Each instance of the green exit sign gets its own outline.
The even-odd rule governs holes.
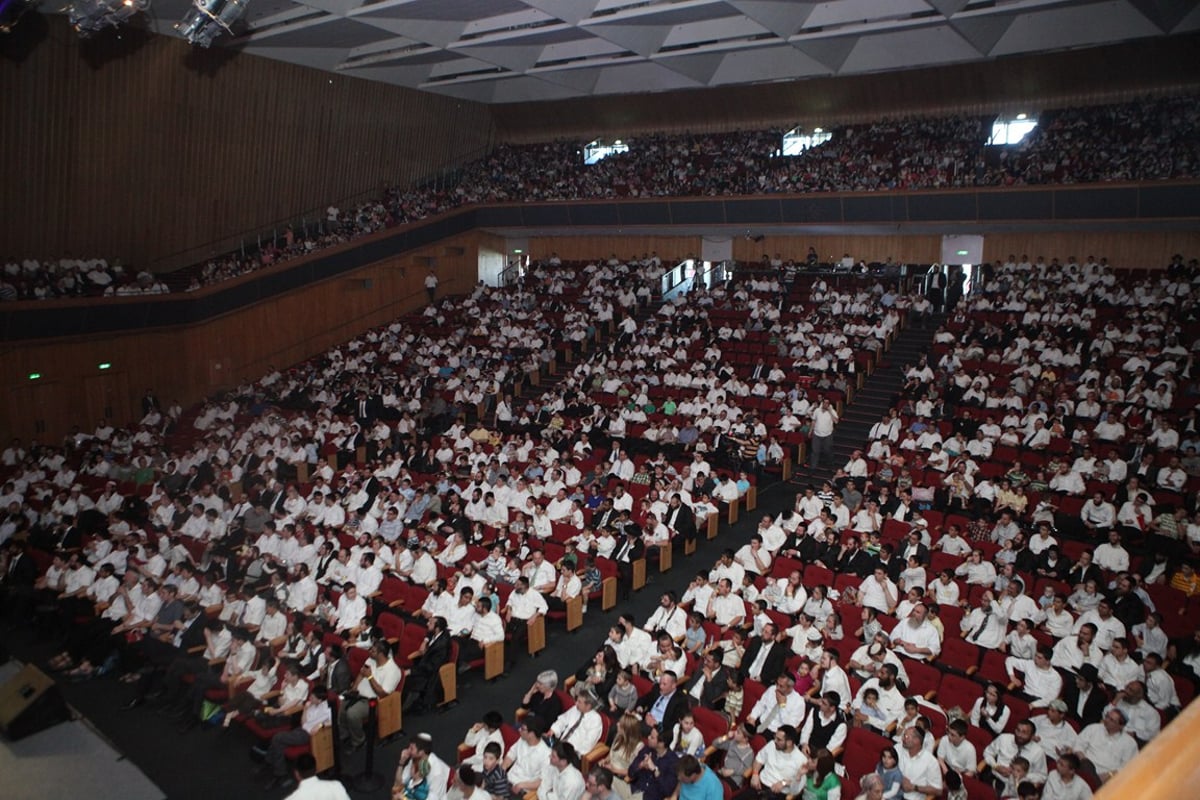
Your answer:
[[[969,254],[969,250],[958,250],[956,254],[960,256],[965,256]]]

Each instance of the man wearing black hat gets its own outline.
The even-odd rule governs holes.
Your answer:
[[[1108,698],[1098,684],[1099,676],[1097,668],[1089,663],[1084,663],[1077,672],[1073,683],[1069,682],[1064,686],[1064,701],[1067,706],[1068,717],[1076,721],[1083,727],[1099,722],[1108,703]]]

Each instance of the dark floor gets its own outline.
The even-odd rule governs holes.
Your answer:
[[[718,539],[702,542],[695,556],[677,558],[672,572],[652,575],[653,583],[608,613],[592,607],[582,628],[569,635],[553,624],[548,631],[548,645],[538,658],[521,657],[512,672],[490,683],[472,675],[463,676],[470,685],[460,683],[459,703],[449,710],[420,716],[406,715],[400,738],[375,750],[375,770],[385,777],[383,788],[366,794],[349,789],[352,798],[390,798],[391,777],[407,735],[426,731],[434,737],[436,752],[450,764],[456,760],[456,747],[468,727],[490,709],[500,710],[509,718],[540,670],[555,669],[564,677],[578,669],[602,643],[618,613],[630,612],[640,619],[649,617],[663,590],[674,589],[681,596],[695,571],[712,565],[723,548],[744,544],[765,513],[776,514],[793,503],[796,486],[785,483],[762,487],[756,512],[743,512],[736,526],[723,525]],[[254,737],[235,724],[229,731],[198,728],[183,734],[177,732],[178,722],[144,706],[127,712],[120,707],[132,697],[132,689],[110,676],[83,683],[60,683],[66,701],[88,720],[173,800],[227,796],[275,798],[285,796],[281,790],[263,790],[267,777],[256,777],[248,753]],[[36,640],[28,631],[4,631],[3,640],[15,658],[43,667],[55,650],[53,642]],[[365,751],[358,751],[340,766],[347,784],[364,770]],[[802,469],[796,479],[805,480]]]

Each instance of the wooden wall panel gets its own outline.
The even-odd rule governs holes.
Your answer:
[[[823,261],[850,251],[857,259],[882,260],[889,256],[898,261],[929,262],[937,259],[940,252],[940,236],[867,235],[821,236],[768,236],[760,243],[737,235],[732,240],[734,258],[743,261],[759,261],[764,253],[770,255],[781,253],[784,258],[804,259],[809,246],[815,246]],[[533,237],[529,241],[530,251],[534,258],[547,258],[552,251],[565,259],[595,259],[615,252],[619,258],[655,251],[665,260],[686,258],[689,254],[700,254],[701,236],[640,236],[624,237],[602,236]]]
[[[223,50],[201,51],[174,37],[149,35],[142,46],[95,68],[84,55],[115,46],[113,37],[99,37],[84,48],[60,15],[50,15],[50,34],[22,63],[0,58],[0,151],[5,154],[5,190],[0,201],[0,256],[102,255],[142,266],[170,268],[199,260],[303,216],[310,220],[331,203],[344,207],[357,200],[380,196],[385,185],[405,185],[486,152],[493,133],[489,109],[482,105]]]
[[[388,259],[340,277],[291,292],[203,324],[184,328],[112,336],[25,342],[0,350],[0,397],[7,400],[0,409],[0,442],[11,436],[55,440],[76,424],[87,429],[95,428],[99,409],[111,407],[119,424],[129,424],[139,412],[138,400],[147,388],[153,388],[165,402],[178,399],[185,407],[219,390],[259,378],[271,368],[290,366],[425,304],[424,279],[431,259],[440,280],[440,294],[468,292],[476,281],[479,244],[495,245],[495,236],[472,232]],[[42,374],[37,382],[27,379],[30,372]],[[110,371],[99,370],[99,363],[111,363]]]
[[[1149,268],[1164,267],[1177,252],[1188,258],[1200,257],[1200,231],[1167,231],[1118,233],[1101,231],[1072,231],[1052,233],[1037,233],[987,234],[984,239],[984,257],[989,261],[1007,258],[1008,254],[1036,256],[1057,257],[1064,262],[1072,255],[1083,261],[1089,254],[1099,258],[1107,257],[1110,263],[1118,267]]]
[[[626,236],[581,235],[556,237],[530,237],[528,250],[534,259],[546,259],[555,251],[564,260],[576,260],[608,259],[614,252],[620,259],[627,259],[633,256],[656,252],[664,261],[685,258],[692,254],[699,255],[701,245],[701,236],[630,235]]]
[[[1165,266],[1173,254],[1182,252],[1187,258],[1200,257],[1200,232],[1175,231],[1143,232],[1069,231],[1025,233],[984,233],[984,255],[987,260],[1004,259],[1009,254],[1066,258],[1073,255],[1082,260],[1088,255],[1105,256],[1114,266],[1143,268]],[[866,261],[883,261],[889,257],[899,263],[931,263],[940,259],[941,237],[937,235],[875,235],[857,234],[814,236],[768,236],[760,242],[734,236],[733,257],[740,261],[759,261],[764,254],[803,260],[810,245],[815,247],[823,263],[838,259],[845,253]],[[620,258],[655,250],[665,259],[686,257],[688,253],[699,253],[699,237],[647,237],[566,236],[530,238],[530,251],[534,258],[544,258],[556,251],[563,259],[594,259],[615,252]]]
[[[1200,34],[1190,34],[1056,53],[1007,57],[972,63],[903,71],[669,92],[598,96],[531,104],[505,104],[492,107],[500,141],[527,142],[569,138],[585,143],[598,136],[613,138],[651,131],[706,132],[803,124],[812,126],[873,120],[890,115],[965,112],[972,113],[1019,112],[1031,109],[1127,100],[1148,92],[1200,85],[1200,59],[1195,59]]]

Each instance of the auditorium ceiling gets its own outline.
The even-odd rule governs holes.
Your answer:
[[[339,73],[486,103],[515,103],[634,92],[655,92],[901,70],[1138,40],[1200,30],[1200,4],[1190,0],[834,0],[826,3],[795,0],[250,0],[245,29],[237,38],[225,37],[216,45]],[[155,0],[151,23],[158,31],[169,34],[192,0]]]

